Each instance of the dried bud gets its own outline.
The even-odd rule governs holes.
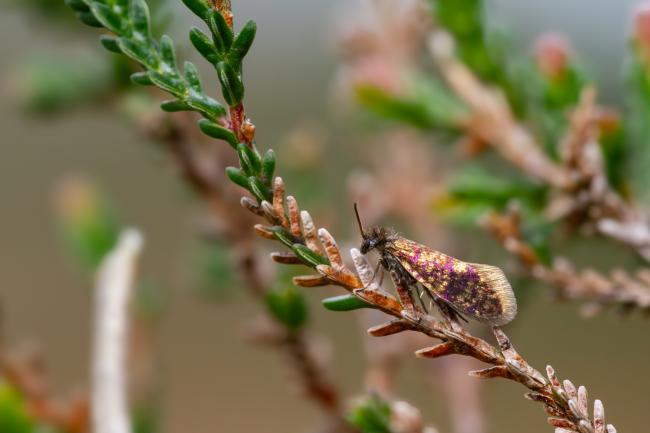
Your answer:
[[[534,56],[538,68],[543,75],[552,80],[558,79],[563,76],[567,69],[571,55],[571,49],[570,44],[564,36],[556,33],[546,33],[537,38],[534,45]]]
[[[396,401],[391,404],[391,431],[398,433],[414,433],[421,432],[424,427],[421,412],[410,404],[403,401]]]
[[[249,143],[253,141],[255,136],[256,128],[254,124],[247,118],[243,123],[241,127],[241,133],[243,138]]]

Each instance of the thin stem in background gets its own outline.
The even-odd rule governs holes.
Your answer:
[[[134,283],[136,261],[143,244],[142,234],[134,230],[124,230],[115,249],[106,256],[98,272],[95,297],[95,331],[93,341],[94,345],[92,367],[93,374],[92,387],[92,432],[97,433],[132,433],[127,400],[126,351],[128,346],[129,306]]]

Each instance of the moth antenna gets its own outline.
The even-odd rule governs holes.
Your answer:
[[[358,206],[356,202],[354,204],[354,209],[360,232],[363,238],[365,238],[365,233],[363,227],[358,209]]]

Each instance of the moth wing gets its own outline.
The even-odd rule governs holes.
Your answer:
[[[454,259],[445,254],[418,243],[404,238],[400,238],[391,244],[389,251],[401,264],[406,269],[410,275],[436,295],[444,299],[442,295],[443,289],[439,286],[430,284],[433,281],[440,281],[444,276],[444,270],[440,265]]]
[[[502,269],[495,266],[475,263],[467,263],[476,269],[481,279],[487,286],[491,287],[492,296],[497,298],[501,307],[501,313],[497,316],[492,318],[489,322],[495,325],[503,325],[513,320],[517,313],[517,304],[515,295],[511,285]]]
[[[502,270],[496,266],[472,263],[466,263],[425,246],[401,237],[393,243],[390,252],[402,265],[408,273],[430,291],[435,296],[445,301],[455,310],[482,322],[500,326],[514,319],[517,311],[516,300],[511,286]]]

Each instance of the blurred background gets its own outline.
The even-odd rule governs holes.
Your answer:
[[[53,390],[87,387],[92,316],[92,275],[71,255],[60,220],[61,190],[74,179],[88,179],[104,196],[121,223],[142,229],[146,238],[141,274],[156,318],[149,321],[162,432],[312,432],[320,413],[298,394],[281,355],[247,343],[244,331],[260,309],[239,288],[225,252],[213,247],[207,249],[196,232],[201,220],[200,205],[179,179],[165,151],[134,129],[132,117],[152,103],[143,95],[114,96],[116,63],[98,44],[98,32],[78,24],[72,13],[56,1],[2,1],[0,17],[0,216],[0,301],[2,308],[2,337],[5,343],[36,345],[42,353]],[[354,246],[359,240],[352,224],[345,173],[367,163],[375,151],[364,121],[348,119],[352,109],[338,89],[338,65],[341,24],[358,9],[357,1],[232,0],[237,23],[251,18],[259,24],[258,39],[246,61],[247,111],[257,125],[257,141],[261,148],[274,147],[279,155],[279,168],[304,208]],[[647,421],[650,354],[648,319],[640,315],[620,316],[610,313],[586,320],[578,314],[579,304],[551,302],[545,288],[523,280],[526,301],[516,321],[506,328],[519,351],[538,369],[551,362],[561,376],[589,386],[590,397],[603,399],[608,417],[623,432],[644,431]],[[489,18],[510,30],[516,49],[526,53],[537,34],[553,29],[568,34],[580,59],[598,83],[605,103],[621,104],[622,75],[634,1],[553,1],[487,0]],[[313,328],[330,340],[335,378],[350,397],[364,392],[364,332],[353,313],[337,315],[320,308],[320,300],[333,291],[329,287],[308,292]],[[539,406],[522,398],[523,389],[510,382],[494,380],[482,389],[488,432],[548,432]],[[409,357],[399,375],[398,396],[421,408],[427,421],[443,432],[452,430],[445,397],[429,386],[424,367],[430,362]],[[487,235],[465,230],[445,229],[440,238],[448,250],[461,257],[508,266],[506,255]],[[179,1],[169,0],[160,23],[181,47],[179,56],[202,63],[186,41],[185,32],[193,18]],[[621,252],[596,241],[574,243],[565,247],[574,260],[608,268],[611,263],[632,264]],[[210,68],[201,67],[205,85],[216,81]],[[432,217],[432,233],[442,230]],[[259,249],[270,247],[260,240]],[[56,87],[64,94],[51,94]]]

